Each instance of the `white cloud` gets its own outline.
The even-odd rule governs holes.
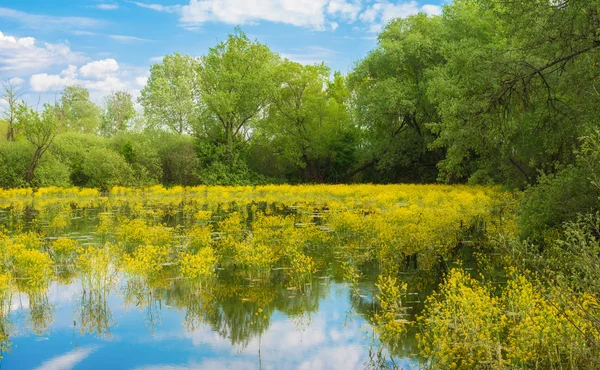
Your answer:
[[[139,2],[131,2],[137,6],[158,11],[180,14],[181,25],[188,30],[196,30],[203,24],[210,22],[218,22],[236,25],[251,24],[256,24],[262,21],[267,21],[320,30],[330,29],[335,32],[341,22],[352,23],[358,20],[364,23],[363,27],[372,32],[380,31],[390,20],[423,12],[429,15],[437,15],[441,13],[442,6],[430,4],[421,5],[415,0],[400,1],[382,0],[369,1],[359,0],[256,0],[252,1],[244,0],[190,0],[188,5],[182,6],[177,5],[169,6]]]
[[[20,75],[39,71],[54,65],[62,65],[84,61],[85,57],[80,53],[76,53],[71,50],[69,45],[65,43],[52,44],[46,43],[41,47],[36,45],[37,43],[35,39],[31,37],[26,37],[18,38],[6,35],[0,32],[0,72],[8,72],[14,75]]]
[[[267,21],[317,29],[324,29],[326,23],[325,10],[328,0],[257,0],[253,1],[241,0],[191,0],[189,4],[181,8],[181,22],[187,27],[202,24],[208,22],[219,22],[238,25],[243,24],[254,24],[260,21]]]
[[[421,11],[429,15],[440,15],[442,12],[444,7],[437,5],[426,4],[421,7]]]
[[[44,73],[32,75],[29,80],[31,90],[35,92],[39,92],[58,91],[69,85],[79,85],[88,89],[92,92],[96,92],[104,94],[117,90],[127,90],[129,86],[117,72],[119,71],[119,66],[115,59],[107,59],[90,62],[80,68],[72,65],[58,74],[52,74]]]
[[[97,79],[105,76],[109,73],[118,71],[119,67],[117,61],[114,59],[104,59],[102,60],[95,61],[88,63],[80,68],[80,72],[82,76],[87,78],[92,77]]]
[[[161,63],[163,61],[164,57],[165,56],[157,56],[149,58],[149,61],[153,63]]]
[[[360,0],[356,1],[350,2],[343,0],[330,0],[330,1],[327,7],[327,13],[334,15],[339,14],[344,18],[350,21],[355,21],[361,9],[361,5]]]
[[[140,76],[135,79],[136,84],[141,87],[143,87],[147,84],[148,78],[149,77]]]
[[[123,43],[140,42],[148,42],[153,40],[151,40],[132,36],[120,35],[109,35],[109,38]]]
[[[421,6],[415,0],[410,1],[395,3],[387,1],[379,1],[367,8],[360,14],[359,19],[363,22],[367,24],[368,31],[372,33],[380,32],[385,25],[393,19],[407,17],[421,12],[430,15],[439,15],[442,11],[442,7],[437,5],[427,4]]]
[[[317,46],[308,46],[310,47],[295,49],[290,49],[291,52],[281,53],[280,55],[284,58],[286,58],[295,62],[306,65],[319,63],[324,62],[329,62],[337,53],[336,51],[329,49]]]
[[[15,20],[28,28],[35,29],[56,29],[91,28],[106,25],[105,21],[84,17],[64,17],[33,14],[24,12],[8,8],[0,7],[0,18]]]
[[[170,13],[175,13],[180,11],[181,10],[181,6],[180,5],[176,5],[168,6],[157,4],[148,4],[140,2],[131,2],[134,4],[140,7],[157,11],[165,12]]]
[[[97,9],[106,10],[115,10],[119,8],[119,6],[118,4],[104,3],[103,4],[99,4],[95,6]]]
[[[57,356],[46,361],[40,366],[35,369],[37,370],[69,370],[75,367],[76,365],[84,360],[97,349],[94,347],[84,347],[66,353],[62,355]]]
[[[79,83],[71,70],[71,67],[76,67],[71,65],[68,69],[64,70],[58,75],[54,74],[50,74],[44,73],[32,75],[29,80],[31,88],[34,92],[40,92],[55,91],[60,90],[66,86],[71,85]]]
[[[22,78],[16,77],[9,79],[9,83],[13,85],[13,86],[17,86],[21,85],[25,82]]]

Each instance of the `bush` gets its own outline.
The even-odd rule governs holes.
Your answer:
[[[203,140],[199,140],[196,147],[200,165],[200,169],[198,173],[199,180],[202,184],[209,185],[253,185],[266,182],[265,178],[250,169],[247,164],[246,158],[242,155],[243,151],[238,145],[234,145],[232,149],[232,153],[227,153],[227,149],[225,145],[219,145]]]
[[[33,149],[32,145],[25,141],[10,142],[2,140],[0,140],[0,187],[8,188],[21,187],[25,186],[24,175],[33,154]]]
[[[49,153],[47,153],[43,158],[38,166],[35,170],[35,174],[32,185],[36,187],[47,187],[52,186],[69,187],[71,183],[70,178],[70,170],[68,166]]]
[[[148,139],[148,136],[139,134],[129,134],[120,134],[111,139],[110,145],[114,150],[122,155],[133,171],[133,180],[132,184],[138,186],[155,185],[161,182],[162,176],[162,172],[161,159],[155,145]]]
[[[200,184],[197,176],[200,164],[195,152],[195,139],[189,136],[162,132],[157,132],[152,139],[152,144],[157,150],[159,156],[162,169],[162,184],[169,185],[182,185],[187,186]]]
[[[98,188],[105,191],[117,185],[129,185],[132,180],[133,172],[130,167],[122,156],[112,150],[104,148],[93,148],[85,157],[82,164],[82,174],[85,179],[85,186]]]
[[[94,135],[74,133],[73,132],[62,134],[56,137],[50,151],[63,163],[69,168],[70,178],[72,185],[79,186],[87,186],[88,178],[83,172],[83,163],[89,152],[94,149],[99,149],[105,147],[105,143],[103,139]]]
[[[540,241],[550,229],[555,229],[565,222],[574,219],[581,213],[589,213],[600,208],[599,193],[589,177],[590,173],[588,168],[574,166],[566,168],[554,175],[542,176],[538,184],[527,190],[521,205],[519,215],[519,225],[521,229],[522,237]]]

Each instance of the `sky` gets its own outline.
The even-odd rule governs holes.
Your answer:
[[[54,102],[64,86],[77,84],[88,88],[94,101],[101,102],[103,96],[119,90],[127,91],[136,97],[145,84],[152,64],[159,63],[164,55],[177,52],[197,56],[206,54],[209,48],[224,40],[238,25],[252,39],[268,45],[275,52],[288,59],[306,64],[325,62],[330,67],[345,74],[377,44],[376,35],[390,19],[418,13],[440,14],[444,0],[181,0],[0,0],[0,81],[10,80],[22,90],[24,100],[30,102]]]

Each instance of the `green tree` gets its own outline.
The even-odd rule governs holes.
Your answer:
[[[90,100],[89,92],[86,88],[75,85],[65,87],[61,94],[60,107],[61,123],[65,130],[86,133],[97,133],[100,124],[101,112],[99,107]]]
[[[207,137],[220,144],[224,144],[226,148],[226,160],[229,164],[233,161],[236,142],[248,139],[250,135],[250,129],[259,118],[269,102],[274,88],[273,75],[278,58],[267,46],[250,40],[239,28],[234,34],[230,34],[227,40],[210,49],[208,54],[200,58],[196,68],[198,87],[200,98],[200,120],[196,128],[197,135],[201,137]]]
[[[598,33],[597,1],[592,0],[555,2],[538,0],[525,2],[507,2],[461,0],[446,8],[442,17],[441,35],[444,41],[441,50],[447,63],[434,71],[428,93],[436,104],[442,120],[432,128],[439,136],[434,145],[447,150],[446,158],[439,163],[440,179],[451,180],[494,181],[522,185],[535,182],[540,171],[554,172],[558,164],[574,163],[575,159],[574,150],[579,146],[578,137],[586,135],[596,122],[599,95],[597,91]]]
[[[394,20],[387,25],[378,38],[378,46],[366,57],[358,63],[349,77],[349,84],[355,95],[354,105],[362,137],[362,162],[349,174],[352,176],[371,167],[376,166],[381,170],[398,169],[409,174],[416,173],[424,168],[434,168],[439,153],[428,153],[428,145],[435,139],[426,125],[439,121],[436,106],[426,93],[430,83],[429,72],[444,63],[444,59],[440,53],[441,42],[440,35],[440,17],[427,17],[424,13],[406,18]]]
[[[131,94],[121,91],[117,91],[105,97],[104,101],[105,105],[105,109],[103,113],[101,129],[102,133],[106,136],[113,136],[128,129],[129,122],[134,116],[136,112],[133,103]]]
[[[336,73],[333,81],[329,81],[330,69],[323,64],[303,65],[285,59],[276,69],[275,78],[276,89],[268,110],[268,118],[259,126],[260,132],[267,141],[267,145],[291,164],[293,168],[303,169],[302,179],[314,182],[337,181],[344,179],[349,166],[353,165],[356,136],[349,112],[346,104],[349,98],[349,92],[345,87],[344,78],[340,73]]]
[[[197,118],[198,105],[196,91],[196,74],[195,69],[198,62],[192,57],[176,53],[172,55],[166,55],[161,63],[152,65],[148,82],[142,90],[138,101],[142,106],[149,126],[153,128],[166,128],[178,134],[189,133],[193,123]]]
[[[22,90],[15,85],[10,79],[2,84],[2,98],[6,103],[6,107],[4,111],[5,120],[7,125],[7,137],[6,135],[8,141],[15,141],[15,128],[16,124],[18,107],[20,98],[22,94]]]
[[[27,139],[34,147],[34,152],[25,173],[25,182],[29,185],[31,185],[36,169],[42,158],[52,143],[57,133],[59,124],[58,113],[57,107],[53,105],[44,104],[44,110],[40,113],[22,103],[18,109],[17,115],[18,123],[18,127]]]

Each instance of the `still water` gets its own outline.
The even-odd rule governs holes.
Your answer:
[[[202,311],[175,280],[160,289],[141,288],[144,293],[134,292],[124,279],[120,279],[113,288],[97,296],[84,291],[80,282],[63,285],[53,282],[43,299],[19,294],[12,298],[12,313],[10,317],[11,347],[2,360],[2,369],[146,369],[151,370],[208,369],[359,369],[372,366],[369,354],[377,344],[372,338],[370,327],[363,315],[355,309],[352,296],[346,284],[334,281],[325,274],[314,279],[312,286],[305,294],[297,294],[284,288],[255,285],[240,289]],[[393,358],[395,365],[400,368],[413,368],[416,362],[408,358]],[[265,308],[259,307],[243,295],[264,294]],[[362,290],[368,292],[370,287],[364,286]],[[225,297],[220,292],[211,293]]]

